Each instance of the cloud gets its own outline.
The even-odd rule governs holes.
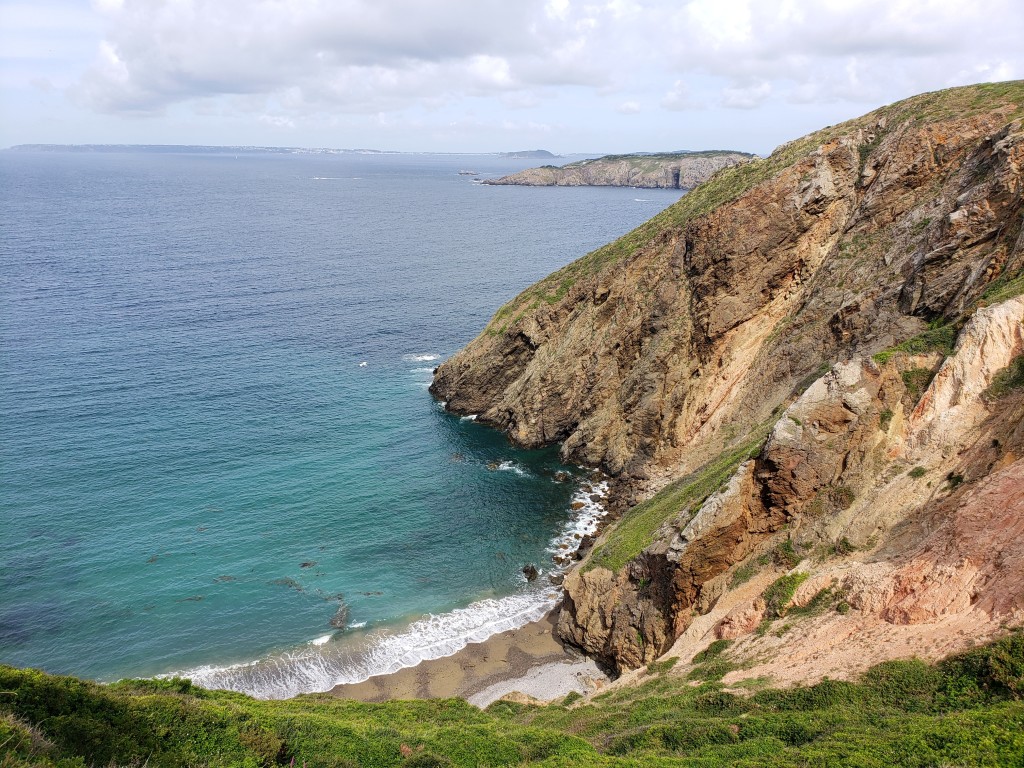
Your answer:
[[[294,129],[295,127],[295,122],[291,119],[284,116],[263,114],[258,118],[259,122],[266,124],[275,128]]]
[[[310,109],[374,112],[395,107],[395,99],[408,105],[422,99],[471,96],[529,89],[534,86],[599,85],[609,81],[611,66],[596,55],[595,41],[612,33],[611,22],[625,12],[617,3],[605,8],[575,8],[566,0],[507,2],[503,0],[449,0],[441,5],[417,0],[349,0],[343,4],[319,0],[262,0],[252,3],[235,0],[98,0],[110,25],[95,62],[81,80],[80,93],[87,102],[102,111],[156,111],[175,103],[205,96],[256,93],[273,94],[284,88],[296,88],[304,95],[300,102]]]
[[[978,81],[970,70],[1012,77],[1024,76],[1024,10],[1018,0],[981,0],[967,4],[945,0],[777,0],[773,3],[754,0],[693,0],[676,9],[667,25],[672,32],[668,55],[676,71],[687,76],[702,75],[717,78],[721,84],[720,100],[724,106],[749,108],[762,102],[767,94],[799,102],[833,100],[876,101],[925,90]],[[1006,61],[1007,51],[1016,51],[1013,63]]]
[[[667,112],[701,110],[701,122],[734,120],[735,109],[812,112],[833,119],[922,91],[966,83],[1024,76],[1024,8],[1019,0],[727,0],[449,0],[163,0],[0,0],[0,47],[7,65],[0,82],[20,91],[25,105],[43,77],[98,120],[137,114],[187,125],[190,116],[214,123],[271,127],[261,116],[289,118],[300,132],[314,126],[373,126],[381,113],[406,126],[444,126],[479,116],[500,127],[515,109],[514,123],[529,131],[529,124],[565,126],[575,136],[600,138],[601,120],[610,107],[631,116],[630,131],[646,130],[651,141],[674,140]]]
[[[726,88],[722,94],[721,104],[728,108],[752,109],[764,103],[772,94],[772,87],[770,83],[763,81],[758,83],[743,86]]]

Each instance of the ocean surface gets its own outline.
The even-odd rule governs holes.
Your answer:
[[[476,336],[499,306],[542,276],[638,225],[680,197],[669,190],[491,187],[473,180],[527,168],[534,163],[495,156],[6,152],[0,162],[0,662],[99,679],[184,673],[201,684],[272,698],[323,690],[454,652],[467,643],[538,618],[555,603],[551,554],[594,524],[587,471],[559,465],[557,450],[518,452],[499,433],[444,412],[426,391],[435,365]],[[540,566],[542,577],[529,584],[521,573],[526,562]]]

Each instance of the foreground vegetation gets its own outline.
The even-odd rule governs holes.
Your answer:
[[[1018,634],[934,666],[915,660],[886,662],[870,670],[859,683],[825,681],[815,686],[784,690],[763,689],[744,695],[724,690],[718,682],[688,679],[673,673],[671,664],[652,665],[643,685],[607,693],[584,705],[573,694],[561,704],[544,708],[498,701],[483,713],[460,700],[363,704],[314,695],[279,702],[259,701],[234,693],[203,691],[182,680],[128,681],[109,686],[0,666],[0,765],[4,768],[109,766],[467,766],[828,766],[1024,766],[1024,634]]]

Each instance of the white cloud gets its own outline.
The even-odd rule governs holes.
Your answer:
[[[731,87],[725,89],[722,94],[722,105],[728,108],[752,109],[763,103],[771,96],[772,88],[771,83],[763,82],[743,86]]]
[[[759,134],[773,140],[792,138],[808,126],[794,122],[797,113],[827,122],[925,90],[981,81],[1024,77],[1024,2],[1022,0],[0,0],[0,45],[5,117],[31,107],[42,82],[53,83],[53,103],[66,92],[90,119],[114,125],[126,115],[150,117],[132,125],[258,126],[267,131],[280,130],[263,117],[291,120],[297,141],[301,134],[334,140],[328,128],[355,132],[361,125],[369,142],[380,132],[377,115],[394,118],[388,136],[401,130],[422,130],[437,138],[464,139],[475,129],[483,141],[488,131],[538,131],[556,125],[551,134],[586,141],[588,150],[598,148],[609,106],[632,117],[614,138],[639,148],[661,149],[650,142],[685,142],[698,147],[701,139],[682,131],[677,113],[700,111],[686,117],[685,131],[694,131],[699,122],[716,144],[731,131],[736,109],[756,110]],[[302,134],[317,125],[324,134]]]
[[[773,83],[769,93],[799,102],[827,100],[878,101],[895,92],[901,95],[973,81],[953,73],[970,67],[1011,77],[1024,76],[1024,8],[1018,0],[979,0],[970,4],[946,0],[784,0],[691,0],[671,15],[672,40],[669,56],[676,71],[685,74],[699,73],[721,79],[721,101],[728,106],[751,106],[761,102],[764,81]],[[1007,61],[1007,51],[1015,51],[1012,64]]]
[[[277,128],[294,129],[296,126],[294,121],[290,118],[284,116],[263,114],[259,116],[258,120],[262,123]]]

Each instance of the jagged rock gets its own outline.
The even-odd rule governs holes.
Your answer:
[[[539,572],[536,566],[532,564],[527,564],[522,568],[522,572],[526,579],[531,582],[537,579]]]
[[[870,356],[926,330],[925,318],[958,324],[976,309],[991,283],[1021,274],[1024,263],[1024,135],[1020,120],[1024,82],[1000,97],[969,89],[949,92],[958,106],[940,110],[932,96],[909,100],[779,148],[772,157],[713,179],[627,239],[571,264],[509,302],[474,343],[438,368],[431,391],[457,413],[474,413],[525,448],[561,441],[563,460],[601,467],[612,476],[608,507],[616,516],[673,480],[694,471],[759,422],[773,425],[763,451],[691,517],[685,509],[668,518],[650,545],[618,573],[586,565],[567,575],[559,633],[619,669],[644,664],[668,648],[700,613],[714,610],[726,589],[721,574],[785,534],[799,550],[845,539],[852,546],[909,550],[904,537],[925,535],[908,523],[938,491],[906,474],[913,465],[971,482],[1013,464],[1016,437],[993,421],[993,407],[980,397],[994,372],[1020,351],[1020,299],[983,309],[962,330],[955,355],[944,362],[941,351],[899,354],[880,364]],[[939,371],[921,398],[906,382]],[[984,447],[982,437],[999,433],[1000,448]],[[980,457],[964,464],[968,448]]]
[[[716,625],[714,632],[717,639],[734,639],[750,633],[758,627],[764,618],[765,614],[765,603],[761,598],[757,598],[753,603],[740,606],[729,614]]]
[[[339,602],[339,605],[334,615],[329,621],[329,625],[338,629],[343,629],[347,626],[347,622],[349,613],[349,607],[343,602]]]

